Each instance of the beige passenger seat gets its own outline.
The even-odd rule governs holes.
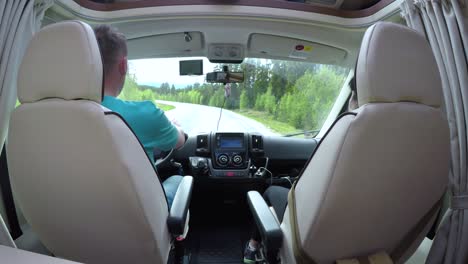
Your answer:
[[[448,180],[450,152],[449,143],[450,139],[447,121],[441,108],[442,98],[441,80],[432,51],[424,36],[404,26],[380,21],[368,29],[363,39],[356,70],[356,80],[359,108],[338,118],[324,137],[309,161],[302,175],[290,192],[289,203],[281,226],[282,244],[278,252],[282,263],[333,263],[338,260],[367,258],[376,254],[385,260],[387,255],[393,263],[404,263],[412,254],[430,229],[436,217]],[[264,231],[267,223],[269,216],[266,212],[262,215],[257,214],[255,218]],[[259,195],[252,192],[248,194],[251,202],[260,207]],[[276,231],[276,238],[280,237]]]

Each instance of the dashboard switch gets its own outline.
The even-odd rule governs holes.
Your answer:
[[[233,163],[236,165],[241,165],[243,161],[243,160],[242,156],[238,155],[234,155],[232,159]]]
[[[199,159],[198,162],[197,167],[200,169],[204,169],[206,166],[206,160],[202,159]]]
[[[229,157],[225,154],[220,154],[222,155],[219,155],[217,160],[219,164],[223,166],[227,165],[229,161]]]

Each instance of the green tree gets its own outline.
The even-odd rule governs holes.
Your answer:
[[[131,101],[141,101],[142,99],[142,94],[136,81],[136,77],[135,76],[131,74],[127,74],[125,81],[124,86],[120,95],[119,96],[120,99]]]
[[[249,108],[249,104],[247,103],[249,103],[246,91],[244,89],[241,93],[240,98],[240,109],[244,110],[248,108]]]
[[[157,99],[183,102],[221,107],[224,103],[224,108],[235,109],[253,109],[267,113],[275,120],[287,123],[299,129],[316,129],[320,128],[334,103],[348,70],[337,66],[330,66],[294,61],[279,61],[260,59],[249,59],[240,65],[228,65],[231,71],[244,71],[246,80],[242,83],[231,84],[231,95],[228,99],[224,98],[224,84],[195,83],[182,89],[176,89],[174,84],[162,83],[160,87],[142,86],[137,85],[135,76],[128,75],[120,98],[127,100],[153,100]],[[219,64],[219,70],[223,70]]]
[[[260,95],[266,92],[269,86],[269,80],[270,82],[269,75],[270,70],[269,68],[269,64],[265,65],[260,65],[256,66],[255,72],[256,78],[255,76],[255,81],[253,85],[253,90],[254,100]]]
[[[271,85],[268,89],[268,91],[263,95],[264,97],[263,101],[265,111],[266,111],[271,114],[276,114],[277,103],[277,99],[276,98],[272,93]]]
[[[287,84],[286,73],[286,68],[287,63],[282,61],[280,62],[276,62],[273,64],[272,71],[272,75],[270,80],[271,92],[273,96],[279,100],[281,96],[285,94]]]
[[[159,89],[160,89],[160,90],[162,94],[166,94],[170,92],[170,84],[166,82],[164,83],[162,83]]]
[[[297,80],[294,86],[293,92],[288,93],[281,98],[279,103],[277,115],[280,121],[284,121],[300,129],[317,129],[321,127],[333,104],[344,80],[344,75],[336,73],[331,67],[325,66],[321,66],[315,74],[311,71],[308,71]]]

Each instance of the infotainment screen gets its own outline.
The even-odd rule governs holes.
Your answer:
[[[238,137],[220,137],[219,142],[219,147],[222,148],[242,148],[243,146],[243,139],[242,137],[236,138]]]

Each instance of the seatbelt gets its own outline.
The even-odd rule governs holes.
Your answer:
[[[448,209],[450,205],[450,201],[451,193],[448,189],[444,195],[443,199],[441,203],[441,206],[437,214],[437,216],[435,220],[433,225],[426,236],[428,239],[433,240],[435,236],[440,223],[442,221],[443,217]]]
[[[6,212],[6,216],[10,229],[10,234],[14,240],[19,237],[23,234],[19,224],[15,206],[10,181],[6,153],[6,145],[4,145],[0,158],[0,186],[2,194],[2,197]]]
[[[442,204],[445,193],[442,196],[431,208],[416,224],[403,238],[398,245],[396,249],[394,249],[390,257],[396,262],[401,258],[414,241],[415,238],[422,232],[429,222],[432,217],[437,213],[440,208]]]
[[[297,264],[316,264],[316,262],[309,257],[305,252],[301,245],[299,234],[296,211],[295,196],[295,189],[297,181],[295,181],[288,194],[288,205],[289,217],[291,229],[292,241],[292,245],[293,251],[295,258]]]

